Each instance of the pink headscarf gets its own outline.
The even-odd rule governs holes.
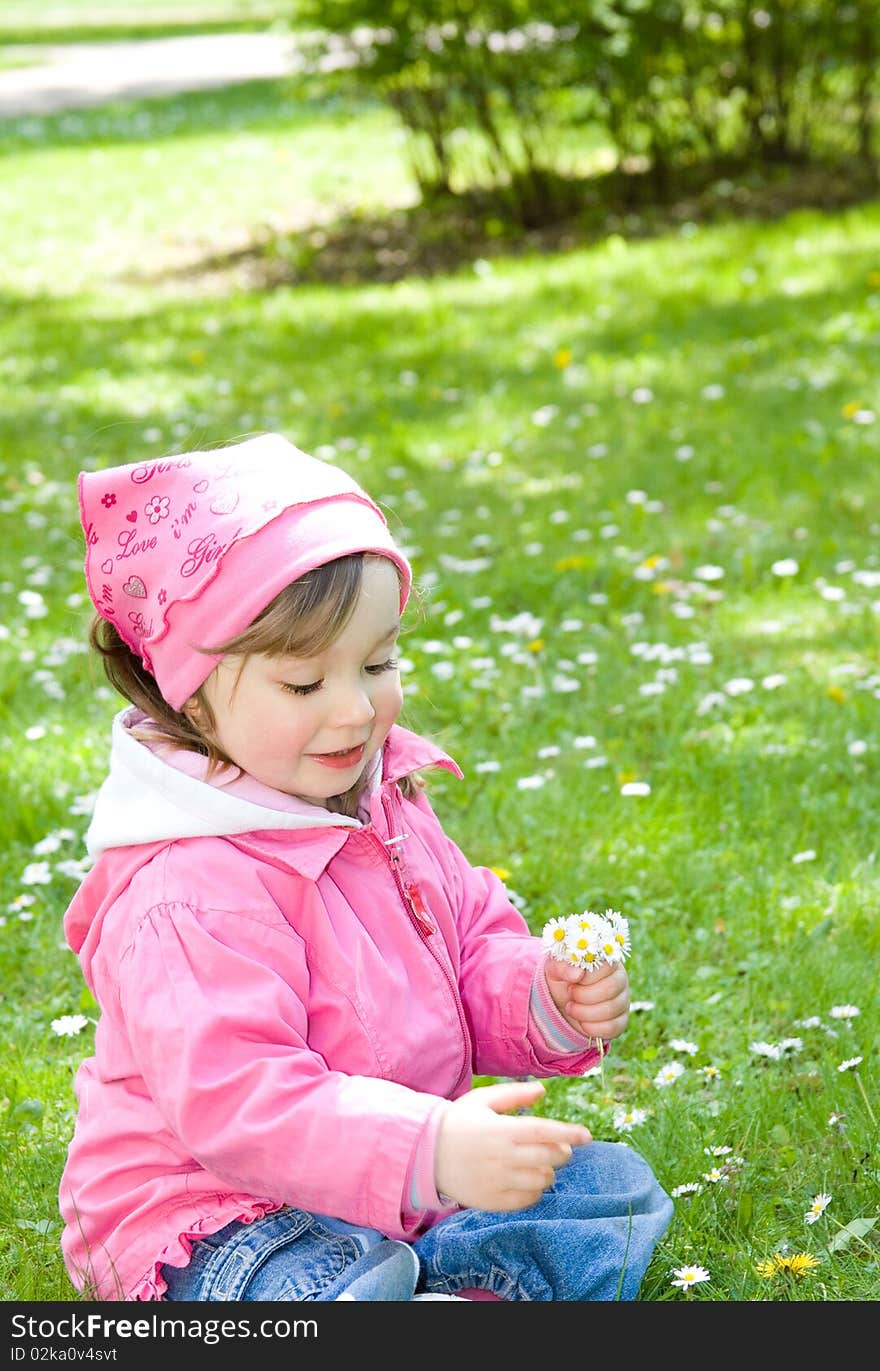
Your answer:
[[[404,610],[411,584],[411,567],[392,539],[381,510],[348,474],[297,449],[280,435],[267,434],[231,446],[79,474],[78,487],[81,520],[86,540],[85,573],[89,593],[98,612],[113,625],[156,680],[166,701],[178,711],[221,660],[197,649],[230,639],[245,629],[280,591],[312,569],[351,553],[372,552],[388,557],[401,573],[400,610]]]

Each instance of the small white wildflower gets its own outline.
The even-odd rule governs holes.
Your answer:
[[[682,1039],[676,1038],[669,1041],[669,1046],[672,1050],[683,1052],[689,1055],[697,1053],[699,1049],[698,1044]]]
[[[86,1017],[80,1014],[64,1015],[51,1021],[51,1028],[56,1035],[72,1037],[78,1034],[85,1028],[89,1021]]]
[[[614,1126],[619,1132],[629,1132],[647,1119],[647,1110],[634,1108],[629,1110],[616,1110],[613,1120]]]
[[[689,1265],[674,1269],[671,1284],[689,1294],[696,1285],[710,1280],[710,1272],[705,1268],[698,1265]]]
[[[648,796],[651,792],[651,788],[648,783],[635,781],[623,784],[620,788],[620,794],[623,796]]]
[[[724,691],[730,696],[734,696],[750,692],[754,687],[754,682],[749,678],[733,678],[725,683],[723,686]]]
[[[836,1019],[847,1020],[856,1017],[860,1014],[860,1009],[854,1005],[847,1004],[833,1006],[829,1011],[829,1017]]]
[[[863,1060],[861,1055],[845,1060],[839,1064],[837,1068],[838,1072],[844,1072],[857,1067]]]
[[[799,864],[816,860],[816,851],[812,849],[808,849],[794,854],[791,858],[792,864]]]
[[[832,1199],[831,1195],[823,1192],[816,1195],[811,1202],[810,1207],[805,1216],[805,1222],[811,1225],[817,1222],[821,1218]]]
[[[688,1182],[673,1188],[670,1192],[671,1198],[677,1198],[689,1195],[702,1193],[704,1187],[698,1182]]]
[[[749,1044],[749,1051],[755,1055],[774,1060],[780,1059],[782,1055],[781,1048],[777,1045],[762,1041],[756,1041]]]
[[[24,869],[20,878],[21,884],[26,885],[47,884],[51,882],[52,876],[48,861],[29,863]]]
[[[799,569],[799,564],[794,559],[788,558],[775,561],[771,566],[772,573],[778,577],[787,577],[796,575]]]
[[[673,1061],[660,1068],[653,1080],[653,1084],[659,1088],[664,1087],[676,1081],[680,1076],[684,1074],[685,1069],[678,1061]]]

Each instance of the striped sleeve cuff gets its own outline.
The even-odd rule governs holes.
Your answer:
[[[544,963],[542,959],[537,965],[532,982],[529,1007],[529,1036],[538,1050],[550,1050],[556,1053],[583,1053],[586,1047],[595,1046],[594,1041],[575,1031],[556,1007],[548,988],[544,971]]]

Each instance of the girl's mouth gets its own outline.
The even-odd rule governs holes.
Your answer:
[[[365,743],[357,747],[339,752],[320,754],[310,754],[313,760],[323,765],[336,769],[345,769],[359,764],[363,757],[365,749]]]

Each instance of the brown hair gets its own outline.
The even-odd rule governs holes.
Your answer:
[[[264,654],[268,656],[312,656],[326,649],[347,626],[355,607],[361,587],[365,556],[374,554],[351,554],[314,569],[284,588],[244,631],[227,641],[198,649],[213,656]],[[153,677],[111,623],[96,613],[89,628],[89,644],[102,657],[105,674],[114,688],[153,721],[142,736],[208,757],[209,776],[218,768],[235,766],[214,737],[215,719],[202,686],[194,694],[198,724],[185,709],[178,712],[167,703]],[[362,776],[351,790],[328,801],[327,808],[351,816],[356,815],[363,782]],[[400,787],[409,798],[425,783],[415,775],[403,778]]]

